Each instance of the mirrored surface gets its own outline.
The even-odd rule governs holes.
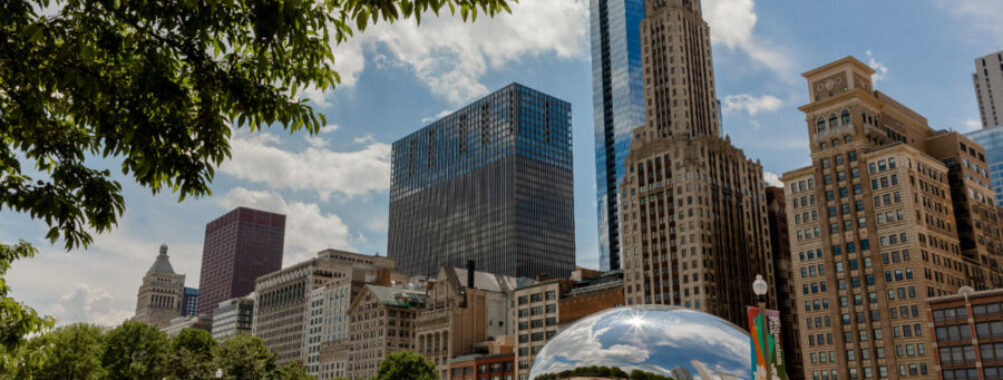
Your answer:
[[[571,325],[548,342],[537,356],[530,374],[531,379],[547,380],[563,378],[617,379],[629,377],[635,371],[681,380],[695,379],[706,380],[751,379],[751,359],[750,336],[741,328],[715,316],[698,311],[663,305],[641,305],[612,309],[591,315]]]

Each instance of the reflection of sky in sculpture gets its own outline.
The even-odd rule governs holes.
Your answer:
[[[594,314],[573,324],[553,338],[542,350],[537,357],[530,374],[531,379],[539,375],[555,373],[582,367],[599,366],[619,367],[628,373],[636,369],[681,379],[750,379],[751,356],[749,335],[742,329],[713,315],[691,310],[667,306],[647,305],[643,306],[621,307]]]

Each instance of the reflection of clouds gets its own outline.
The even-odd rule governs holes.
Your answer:
[[[750,378],[751,359],[748,334],[736,326],[711,315],[696,311],[666,306],[648,305],[613,309],[595,314],[577,322],[559,334],[547,344],[539,354],[531,371],[531,378],[546,373],[555,373],[576,368],[595,366],[619,367],[628,373],[635,369],[671,376],[676,371],[685,369],[698,378],[710,380]]]

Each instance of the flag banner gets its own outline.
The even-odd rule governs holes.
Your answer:
[[[781,322],[779,312],[775,310],[763,309],[749,306],[747,310],[749,328],[751,337],[752,371],[756,380],[788,380],[781,339]]]

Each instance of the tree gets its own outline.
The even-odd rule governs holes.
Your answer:
[[[169,343],[168,336],[151,325],[141,322],[127,321],[118,327],[111,330],[106,334],[102,356],[102,364],[107,372],[106,379],[159,379],[164,377],[166,360],[168,355]]]
[[[437,379],[434,363],[422,356],[416,353],[408,351],[400,351],[388,354],[379,365],[377,373],[377,380],[433,380]]]
[[[167,374],[169,378],[180,379],[211,379],[217,368],[216,361],[216,353],[217,343],[210,333],[200,329],[189,328],[183,330],[171,340],[170,353],[167,359]]]
[[[40,317],[35,310],[8,296],[10,289],[4,278],[12,263],[18,259],[34,257],[36,250],[29,244],[21,240],[18,244],[8,245],[0,244],[0,373],[5,372],[10,365],[11,357],[15,352],[23,337],[32,332],[39,332],[51,327],[55,323],[51,317]],[[0,174],[0,180],[4,176]]]
[[[104,371],[101,364],[100,354],[103,340],[102,331],[99,327],[85,324],[74,324],[59,328],[46,334],[34,338],[19,347],[12,359],[14,364],[6,376],[13,379],[77,379],[86,380],[103,378]]]
[[[277,374],[272,378],[275,380],[314,380],[315,378],[307,373],[305,367],[298,362],[291,362],[278,369]]]
[[[239,334],[228,339],[221,344],[218,349],[217,362],[224,375],[223,379],[234,380],[261,380],[270,379],[271,374],[275,371],[275,357],[272,351],[267,348],[261,338],[243,334]]]

